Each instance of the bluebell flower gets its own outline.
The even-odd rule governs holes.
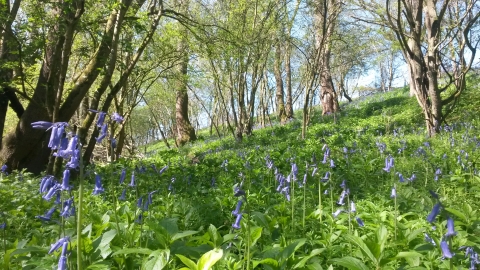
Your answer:
[[[451,237],[456,235],[458,233],[455,230],[454,225],[454,221],[450,216],[447,220],[447,233],[444,235],[447,237]]]
[[[41,179],[40,188],[40,193],[43,193],[49,191],[52,186],[52,185],[56,184],[54,182],[54,177],[50,175],[46,175]]]
[[[120,197],[119,198],[120,201],[125,201],[126,199],[126,189],[123,189],[123,191]]]
[[[143,220],[143,213],[140,213],[136,219],[135,218],[135,222],[138,224],[141,224]]]
[[[63,244],[61,255],[59,259],[58,268],[58,270],[67,270],[67,259],[68,243],[66,240]]]
[[[318,168],[316,167],[315,166],[312,172],[312,175],[311,176],[313,177],[317,171]]]
[[[54,123],[51,129],[51,133],[48,145],[49,148],[53,150],[59,149],[61,141],[64,135],[65,126],[68,126],[68,123],[63,122]]]
[[[441,205],[442,204],[438,203],[436,204],[435,204],[431,212],[427,217],[427,221],[431,223],[435,221],[436,217],[440,212]]]
[[[61,204],[61,196],[60,192],[57,192],[56,195],[56,201],[55,199],[54,204]]]
[[[322,194],[327,195],[328,195],[328,189],[325,189],[324,193]]]
[[[64,245],[65,242],[69,242],[70,240],[71,239],[67,236],[65,237],[60,239],[54,244],[52,244],[50,249],[48,253],[49,254],[50,254],[55,251],[57,250]]]
[[[340,185],[341,188],[345,189],[346,187],[346,180],[342,180],[342,183]]]
[[[79,149],[75,149],[73,152],[72,157],[71,155],[70,160],[71,161],[67,162],[66,167],[71,169],[75,169],[79,168],[80,160],[80,151]]]
[[[289,186],[284,186],[286,187],[282,188],[281,193],[284,194],[284,195],[288,202],[289,200],[290,202],[291,197],[290,196],[289,190],[290,190]]]
[[[336,210],[333,214],[332,214],[334,218],[337,218],[339,214],[344,210],[341,209]]]
[[[293,175],[295,180],[297,178],[298,172],[298,168],[296,164],[294,163],[292,163],[291,168],[291,172]]]
[[[95,186],[94,190],[92,194],[95,195],[96,195],[100,194],[104,192],[104,188],[102,186],[101,180],[101,176],[98,174],[96,174],[95,179]]]
[[[434,180],[437,181],[438,181],[439,177],[441,174],[442,173],[440,168],[437,168],[436,172],[435,170],[435,176]]]
[[[124,120],[124,119],[121,115],[116,112],[114,112],[111,117],[112,121],[119,123],[123,122]]]
[[[354,202],[355,201],[351,201],[350,206],[350,212],[354,213],[355,211],[356,213],[356,206]]]
[[[364,227],[365,225],[362,219],[358,217],[356,217],[356,220],[358,224],[360,227]]]
[[[212,188],[215,188],[216,186],[216,179],[213,177],[212,176],[211,182],[212,183],[210,183]]]
[[[64,217],[68,217],[73,216],[75,212],[73,204],[73,199],[71,198],[67,200],[66,200],[63,205],[64,208],[60,215],[60,216]]]
[[[49,202],[53,196],[55,196],[57,192],[61,189],[61,185],[59,184],[54,184],[44,196],[41,197]]]
[[[307,181],[307,173],[305,173],[304,176],[302,184],[303,185],[301,186],[306,185]]]
[[[40,216],[34,216],[37,218],[43,221],[49,221],[51,220],[51,216],[52,216],[56,209],[55,205],[54,207],[53,207],[47,211],[44,215]]]
[[[334,163],[333,159],[330,159],[330,167],[333,168],[335,167],[335,163]]]
[[[119,184],[122,184],[124,181],[126,177],[126,170],[127,169],[123,168],[120,176]]]
[[[117,146],[117,140],[116,139],[112,137],[110,140],[111,142],[111,146],[112,148],[116,148]]]
[[[1,166],[3,167],[0,168],[0,172],[6,175],[8,175],[8,166],[5,164]]]
[[[441,249],[443,257],[446,258],[452,258],[453,256],[453,255],[450,250],[448,244],[445,239],[443,239],[440,244]]]
[[[241,207],[243,203],[243,200],[239,200],[237,203],[236,207],[234,211],[232,211],[232,215],[237,215],[241,213]]]
[[[63,190],[67,190],[67,191],[71,189],[71,186],[69,184],[70,175],[70,171],[69,169],[65,169],[63,174],[63,178],[61,188]]]
[[[131,181],[129,185],[130,187],[134,187],[136,186],[135,183],[135,172],[133,171],[132,170]]]
[[[424,240],[428,243],[433,244],[431,245],[436,246],[436,244],[434,240],[426,233],[424,233]]]
[[[243,191],[240,187],[236,186],[234,188],[234,195],[235,197],[244,196],[246,195],[245,191]]]
[[[228,171],[228,160],[226,159],[222,162],[221,167],[222,168],[226,171]]]
[[[138,208],[142,208],[143,202],[143,196],[140,196],[137,201],[137,206]]]
[[[149,207],[149,205],[151,205],[153,200],[152,199],[152,195],[158,191],[156,190],[154,191],[153,191],[149,193],[148,194],[147,199],[145,201],[143,209],[145,211],[147,211]]]
[[[6,222],[4,222],[0,224],[0,229],[4,230],[6,227]]]
[[[416,178],[416,174],[415,176],[414,172],[410,178],[407,178],[407,180],[411,182],[415,180]]]
[[[106,113],[102,111],[100,111],[89,109],[89,111],[96,113],[98,113],[97,124],[96,122],[97,127],[101,127],[103,124],[105,119]]]
[[[31,123],[31,127],[34,129],[44,129],[46,130],[51,128],[53,124],[52,122],[42,121],[36,121],[38,122],[33,122]]]
[[[159,174],[160,175],[161,175],[167,170],[169,166],[167,165],[165,166],[158,172]]]
[[[337,202],[338,205],[342,205],[346,204],[344,202],[344,200],[346,196],[346,192],[344,189],[341,193],[339,200]]]
[[[105,122],[101,127],[100,133],[99,137],[96,137],[96,139],[97,143],[101,143],[103,139],[107,136],[108,126],[107,122],[106,124]]]
[[[394,186],[391,191],[391,195],[390,198],[394,198],[398,195],[396,193],[396,189]]]
[[[403,175],[400,173],[398,173],[399,178],[399,182],[401,182],[401,183],[405,182]]]
[[[237,230],[241,228],[241,224],[240,224],[242,217],[242,213],[239,213],[236,217],[235,223],[232,224],[232,228],[234,229],[238,229]]]

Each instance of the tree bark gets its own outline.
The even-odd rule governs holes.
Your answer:
[[[276,84],[276,100],[277,114],[279,122],[283,124],[286,121],[287,117],[285,109],[284,96],[284,92],[283,81],[281,71],[281,62],[282,64],[281,57],[281,49],[280,44],[278,41],[275,50],[274,73]]]

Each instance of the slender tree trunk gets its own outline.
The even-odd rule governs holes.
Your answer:
[[[276,103],[278,120],[283,124],[286,121],[287,117],[285,109],[284,99],[283,78],[282,80],[281,67],[282,59],[280,43],[278,41],[275,50],[274,73],[276,84]]]
[[[288,42],[285,57],[285,61],[286,79],[285,84],[286,82],[286,105],[285,110],[286,114],[286,118],[289,119],[294,117],[293,107],[292,90],[292,84],[291,63],[291,46]]]

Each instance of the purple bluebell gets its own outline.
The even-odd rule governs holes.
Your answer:
[[[356,211],[356,206],[354,202],[355,201],[351,201],[350,206],[350,212],[355,213]]]
[[[71,155],[70,160],[71,161],[67,162],[66,167],[70,168],[71,169],[75,169],[79,168],[80,160],[80,151],[79,149],[75,149],[73,152],[72,157]]]
[[[38,122],[33,122],[31,123],[31,127],[34,129],[44,129],[46,130],[52,127],[53,123],[52,122],[42,121],[36,121]]]
[[[160,175],[161,175],[167,170],[169,166],[167,165],[165,166],[158,172],[159,174]]]
[[[313,177],[317,171],[318,168],[316,167],[315,166],[312,172],[312,175],[311,176]]]
[[[6,222],[4,222],[0,224],[0,229],[4,230],[6,227]]]
[[[365,225],[363,221],[360,217],[356,217],[356,220],[358,224],[360,227],[364,227]]]
[[[431,213],[427,216],[427,221],[431,223],[433,223],[435,220],[438,214],[440,213],[441,205],[442,204],[438,203],[437,204],[436,203],[432,209]]]
[[[450,216],[447,220],[447,233],[444,235],[447,237],[451,237],[456,235],[458,233],[455,230],[454,225],[454,221]]]
[[[68,217],[73,216],[75,212],[73,204],[73,199],[71,198],[67,200],[66,200],[63,205],[63,210],[60,215],[60,216],[64,217]]]
[[[112,137],[110,140],[111,142],[111,146],[112,148],[116,148],[117,146],[117,140],[116,139]]]
[[[63,238],[61,238],[54,244],[52,244],[50,249],[48,253],[49,254],[50,254],[55,251],[57,250],[64,245],[65,242],[69,242],[70,240],[71,239],[67,236]]]
[[[119,198],[120,201],[125,201],[126,199],[126,189],[123,189],[121,196]]]
[[[136,219],[135,218],[135,223],[140,224],[142,223],[143,219],[143,213],[140,213]]]
[[[445,239],[443,239],[440,244],[440,249],[441,247],[442,254],[444,258],[452,258],[453,256],[453,255],[450,250],[448,244]]]
[[[424,240],[428,243],[433,244],[431,245],[436,246],[436,244],[434,240],[426,233],[424,233]]]
[[[126,177],[126,170],[127,169],[123,168],[121,173],[120,176],[119,184],[122,184],[124,181]]]
[[[8,166],[5,164],[1,166],[3,167],[0,168],[0,172],[6,175],[8,175]]]
[[[328,170],[325,175],[321,180],[323,182],[327,182],[329,180],[330,176],[330,172]]]
[[[334,159],[330,159],[330,168],[334,168],[335,166],[335,164],[333,160]]]
[[[167,189],[169,191],[174,191],[174,184],[176,180],[176,179],[174,176],[171,180],[169,185]]]
[[[242,217],[242,213],[239,213],[236,217],[236,219],[234,223],[232,224],[232,228],[234,229],[238,229],[237,230],[241,228],[241,224],[240,224]]]
[[[63,173],[63,176],[61,188],[62,190],[66,190],[67,191],[71,189],[71,186],[69,184],[70,175],[70,171],[69,169],[65,169]]]
[[[290,194],[289,192],[290,190],[289,186],[285,186],[284,189],[283,187],[280,193],[284,194],[285,197],[287,201],[290,201],[291,197],[290,198]]]
[[[339,214],[344,210],[341,209],[336,210],[333,214],[332,214],[334,218],[337,218]]]
[[[99,137],[96,137],[96,139],[97,143],[101,143],[103,139],[107,136],[108,126],[107,122],[106,124],[105,122],[101,127],[100,133]]]
[[[210,184],[212,188],[215,188],[216,186],[216,181],[215,177],[212,177],[211,182]]]
[[[116,112],[114,112],[111,117],[111,120],[115,122],[120,123],[124,121],[124,119],[121,115]]]
[[[325,189],[324,193],[322,194],[327,195],[328,195],[328,189]]]
[[[53,207],[47,211],[44,215],[40,216],[34,216],[37,218],[43,221],[50,221],[52,216],[56,209],[55,205],[54,207]]]
[[[385,163],[385,167],[383,169],[384,171],[389,172],[390,172],[390,170],[394,165],[394,161],[393,157],[389,156],[387,158],[386,156]]]
[[[341,193],[339,200],[337,202],[338,205],[343,205],[345,204],[344,200],[346,196],[346,192],[344,189]]]
[[[232,215],[237,215],[241,213],[241,207],[243,203],[243,200],[239,200],[237,203],[236,207],[234,211],[232,211]]]
[[[411,182],[415,180],[416,178],[416,174],[415,176],[414,172],[410,178],[407,178],[407,180]]]
[[[135,172],[133,171],[132,170],[131,181],[129,185],[130,187],[134,187],[136,186],[135,183]]]
[[[61,196],[60,192],[57,192],[56,195],[56,201],[55,199],[54,204],[61,204]]]
[[[149,207],[152,203],[153,199],[152,200],[152,195],[158,191],[156,190],[154,191],[153,191],[149,193],[148,192],[147,198],[144,203],[143,211],[144,209],[144,211],[148,211]]]
[[[340,185],[341,188],[345,189],[346,187],[346,180],[342,180],[342,183]]]
[[[304,176],[303,180],[302,185],[306,185],[307,181],[307,173],[305,173]]]
[[[89,109],[89,111],[96,113],[98,113],[97,124],[96,122],[97,127],[101,127],[103,124],[105,120],[106,112],[100,111]]]
[[[222,162],[221,167],[222,168],[226,171],[228,171],[228,160],[226,159]]]
[[[95,186],[94,190],[92,194],[95,195],[96,195],[100,194],[104,192],[104,189],[101,182],[101,176],[98,174],[96,174],[95,179]]]
[[[143,202],[143,196],[140,196],[137,201],[137,206],[138,208],[142,208]]]
[[[241,187],[235,186],[234,191],[234,195],[235,197],[244,196],[246,195],[245,191],[240,188]]]
[[[293,175],[295,180],[296,179],[297,179],[298,172],[298,168],[296,164],[294,163],[292,163],[291,168],[291,172]]]
[[[437,168],[435,172],[435,176],[434,180],[437,181],[439,180],[439,177],[442,173],[440,168]]]
[[[52,186],[53,185],[55,184],[54,179],[54,177],[50,175],[46,175],[41,179],[40,188],[40,193],[43,193],[49,191]]]
[[[58,270],[67,270],[67,259],[68,243],[66,240],[63,244],[61,255],[59,259],[58,266]]]
[[[399,178],[399,182],[403,183],[404,181],[405,183],[405,180],[402,174],[400,173],[398,173]]]
[[[68,126],[68,124],[64,122],[59,122],[52,125],[50,139],[48,145],[49,148],[53,150],[59,149],[61,141],[61,140],[63,137],[65,126]]]
[[[55,196],[58,191],[60,190],[61,186],[60,184],[54,184],[44,196],[41,197],[49,202],[53,196]]]
[[[391,195],[390,198],[394,198],[398,195],[396,193],[396,189],[394,186],[391,191]]]

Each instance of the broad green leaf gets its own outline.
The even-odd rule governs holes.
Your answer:
[[[367,267],[363,262],[356,258],[350,257],[343,257],[345,258],[334,259],[330,260],[334,263],[345,267],[351,270],[367,270],[371,269]]]
[[[198,269],[196,264],[195,263],[195,262],[184,256],[179,254],[175,254],[182,262],[184,264],[189,268],[186,268],[192,270],[196,270]]]
[[[396,258],[401,258],[418,257],[423,257],[423,255],[417,252],[413,251],[410,251],[406,252],[399,252],[396,256]]]
[[[185,231],[177,233],[176,234],[172,236],[171,241],[172,242],[179,239],[192,235],[198,233],[198,231]]]
[[[25,248],[16,249],[12,252],[11,252],[10,256],[14,256],[14,255],[27,253],[34,252],[42,252],[46,253],[48,252],[47,249],[39,247],[33,246],[29,246]]]
[[[292,269],[301,268],[305,267],[306,262],[312,258],[313,257],[319,254],[325,250],[325,248],[320,248],[322,249],[316,249],[312,250],[310,254],[309,255],[302,258]]]
[[[104,260],[105,259],[112,253],[112,250],[110,248],[110,243],[113,239],[117,233],[117,231],[115,230],[111,230],[102,234],[100,243],[96,250],[100,250],[100,254]]]
[[[467,220],[467,218],[464,213],[461,212],[455,209],[451,208],[446,208],[445,210],[460,218],[461,220],[462,218],[462,221],[466,222]]]
[[[270,258],[267,258],[262,260],[254,263],[254,267],[257,265],[259,264],[263,264],[275,267],[276,269],[278,266],[278,261],[274,259]],[[256,263],[256,265],[255,264]]]
[[[223,250],[221,249],[214,249],[204,254],[199,260],[197,264],[197,269],[200,270],[209,270],[216,262],[222,258],[223,254]]]
[[[354,244],[361,249],[362,253],[368,257],[376,266],[378,263],[376,258],[367,246],[360,237],[346,234],[345,237],[348,241]]]
[[[299,239],[290,244],[282,251],[279,261],[284,261],[290,257],[294,254],[296,250],[305,244],[306,239]]]
[[[218,232],[216,228],[213,224],[210,224],[209,228],[208,229],[208,233],[212,242],[213,242],[215,248],[222,244],[222,241],[221,236]]]
[[[117,251],[112,254],[112,256],[122,255],[129,254],[141,254],[150,255],[153,251],[147,248],[126,248]]]
[[[261,237],[262,233],[262,227],[256,227],[251,230],[251,237],[250,235],[251,242],[251,246],[255,246],[256,243],[259,238]]]
[[[168,263],[170,254],[170,250],[157,250],[153,252],[152,252],[146,262],[142,267],[142,269],[149,270],[160,270],[164,268]]]
[[[177,220],[176,218],[163,218],[158,224],[165,228],[170,237],[171,237],[177,233],[178,233],[178,229]]]

